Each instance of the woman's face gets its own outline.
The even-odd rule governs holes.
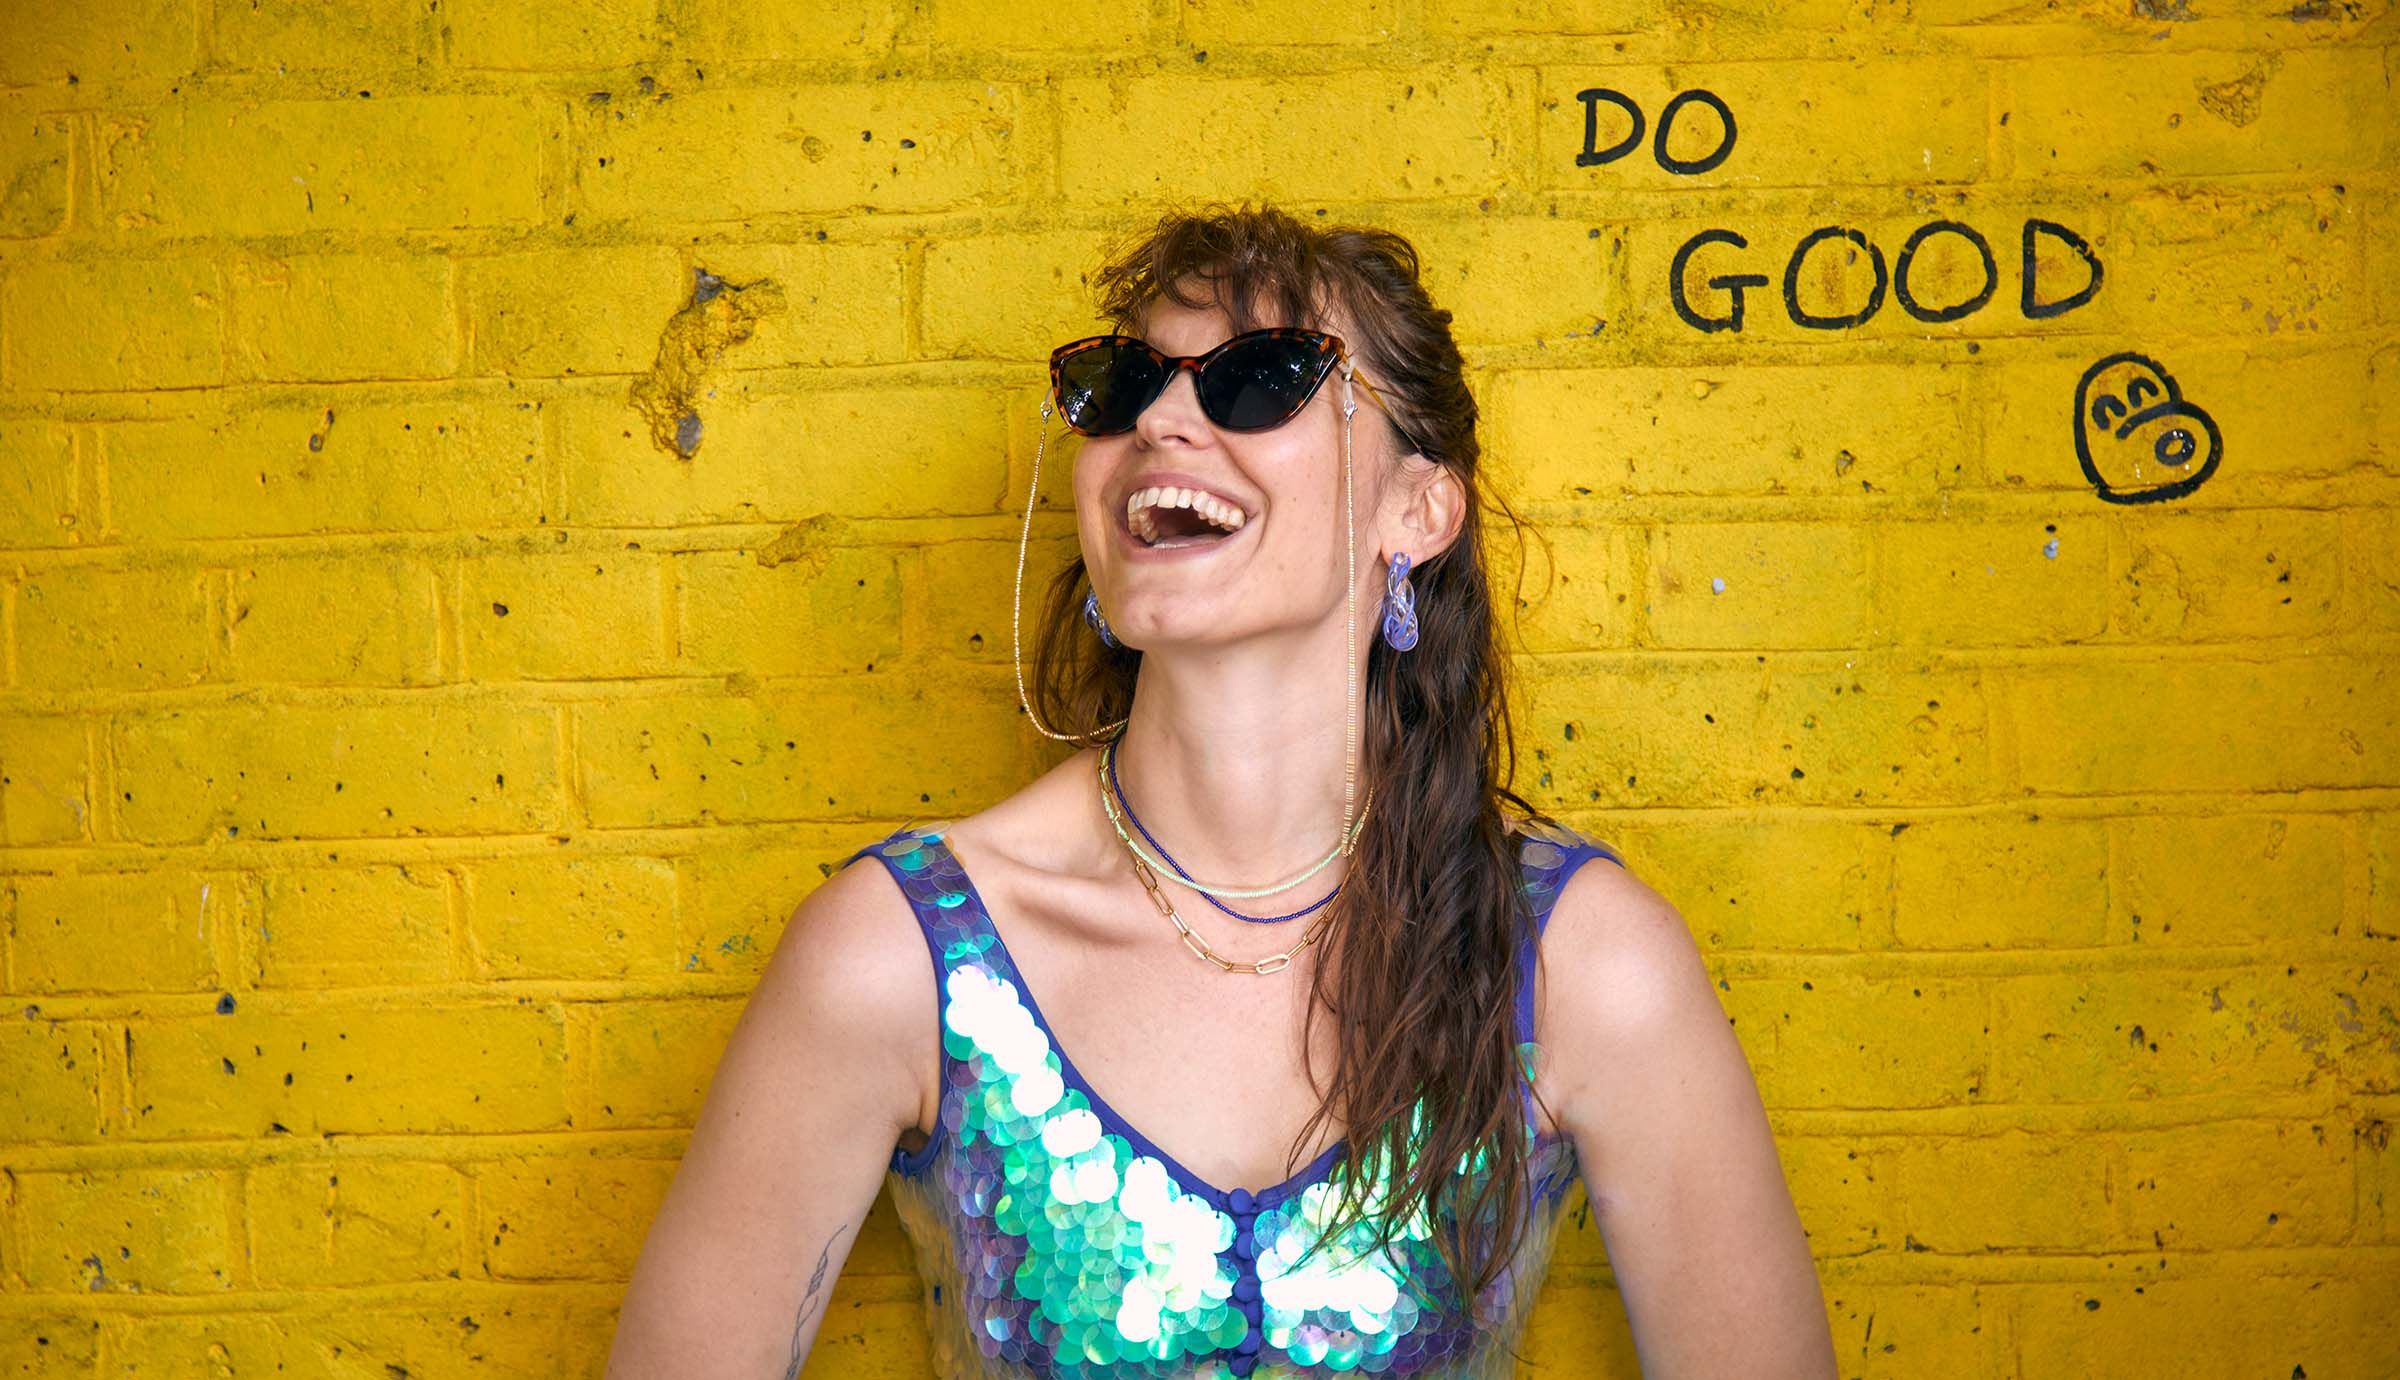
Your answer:
[[[1263,633],[1311,628],[1340,613],[1344,592],[1341,376],[1332,370],[1297,416],[1266,432],[1220,430],[1201,410],[1192,373],[1181,369],[1126,434],[1085,439],[1075,463],[1074,488],[1082,552],[1111,629],[1126,646],[1146,651],[1188,644],[1220,644]],[[1362,630],[1371,621],[1370,584],[1381,580],[1376,514],[1389,454],[1382,417],[1359,388],[1352,452]],[[1141,337],[1170,356],[1199,355],[1230,337],[1231,325],[1220,311],[1190,309],[1162,297],[1151,309]],[[1199,490],[1198,512],[1176,508],[1190,499],[1157,490]],[[1238,523],[1220,535],[1219,522]]]

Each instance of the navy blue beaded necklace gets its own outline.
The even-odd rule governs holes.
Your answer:
[[[1117,779],[1116,760],[1119,753],[1111,753],[1107,761],[1111,791],[1129,819],[1144,838],[1172,868],[1177,876],[1189,882],[1191,877],[1137,818]],[[1299,910],[1279,916],[1251,916],[1233,910],[1205,891],[1199,893],[1204,899],[1224,913],[1253,924],[1272,924],[1285,922],[1305,916],[1327,904],[1338,894],[1347,878],[1347,874],[1324,897]]]

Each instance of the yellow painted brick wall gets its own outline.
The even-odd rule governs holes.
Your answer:
[[[1469,356],[1494,472],[1550,539],[1522,624],[1528,790],[1618,847],[1691,921],[1757,1072],[1822,1272],[1845,1377],[2393,1376],[2400,1365],[2400,631],[2400,20],[2391,1],[1339,0],[1294,12],[1251,0],[1097,0],[1073,10],[968,0],[89,0],[0,0],[0,993],[0,1376],[597,1376],[623,1281],[729,1028],[792,907],[839,855],[904,820],[977,809],[1050,760],[1013,709],[1005,589],[1046,349],[1090,324],[1080,282],[1108,237],[1172,198],[1253,197],[1415,236]],[[2073,440],[2085,369],[2122,350],[2153,358],[2217,427],[2205,482],[2167,501],[2121,502],[2181,472],[2100,435],[2088,476]],[[882,1204],[842,1279],[811,1376],[925,1374],[906,1245]],[[1528,1344],[1539,1374],[1630,1377],[1638,1368],[1597,1229],[1579,1204]],[[1039,524],[1052,563],[1072,536],[1055,507]]]

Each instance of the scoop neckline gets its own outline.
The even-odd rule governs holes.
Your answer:
[[[1138,1152],[1154,1158],[1188,1190],[1195,1191],[1218,1206],[1228,1205],[1236,1193],[1246,1192],[1255,1208],[1271,1207],[1309,1188],[1350,1143],[1346,1134],[1327,1146],[1307,1165],[1273,1185],[1261,1189],[1222,1188],[1192,1170],[1141,1131],[1090,1084],[1066,1050],[1009,947],[994,914],[966,866],[947,839],[948,822],[918,834],[919,841],[936,846],[946,856],[993,941],[992,946],[1005,961],[1019,997],[1059,1061],[1061,1083],[1083,1095],[1097,1119],[1124,1137]]]

